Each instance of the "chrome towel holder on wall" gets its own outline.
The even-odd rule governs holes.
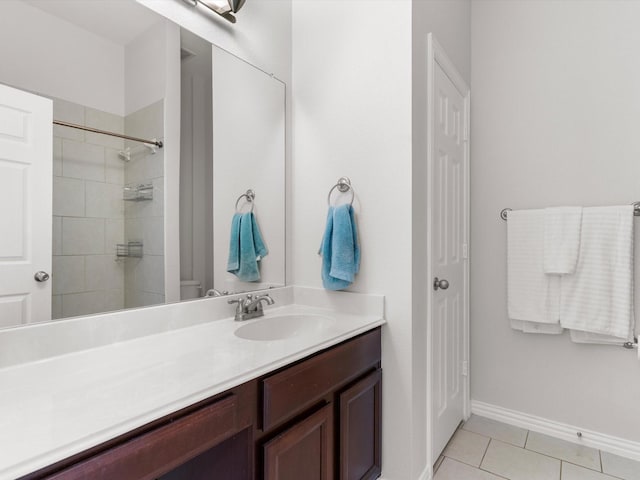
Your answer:
[[[500,214],[500,218],[505,221],[508,219],[508,212],[512,211],[512,209],[510,208],[505,208],[501,210]],[[640,202],[635,202],[631,204],[634,208],[634,213],[633,211],[634,216],[640,216]]]
[[[250,212],[252,213],[254,208],[255,193],[252,189],[248,189],[245,193],[240,195],[237,199],[235,205],[235,209],[236,213],[240,213],[238,209],[239,202],[240,202],[242,198],[246,198],[246,202],[250,204],[251,208]]]
[[[331,205],[331,195],[336,188],[340,193],[351,192],[351,199],[349,204],[352,205],[355,197],[355,193],[350,180],[348,177],[340,177],[337,182],[330,190],[327,197],[327,201],[328,205]]]

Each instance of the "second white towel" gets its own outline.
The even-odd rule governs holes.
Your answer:
[[[563,276],[561,284],[561,304],[560,311],[561,325],[565,328],[615,337],[625,340],[631,338],[634,324],[633,317],[633,206],[583,208],[580,244],[580,253],[575,274]]]

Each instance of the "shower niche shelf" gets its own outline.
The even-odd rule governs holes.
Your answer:
[[[133,186],[125,186],[123,189],[123,199],[126,201],[144,201],[153,200],[153,185],[150,183],[146,184],[140,184]]]
[[[116,256],[119,258],[143,258],[143,243],[138,241],[131,241],[125,244],[116,244]]]

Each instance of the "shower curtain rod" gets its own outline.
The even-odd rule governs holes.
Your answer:
[[[163,141],[154,140],[148,140],[117,133],[102,130],[84,126],[61,121],[57,120],[53,120],[53,124],[82,130],[90,132],[116,137],[147,144],[156,146],[159,148],[163,148]]]

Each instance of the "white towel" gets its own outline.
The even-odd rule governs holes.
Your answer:
[[[634,327],[633,314],[633,206],[619,206],[617,207],[595,207],[583,209],[579,257],[575,274],[562,277],[560,317],[562,326],[569,329],[617,337],[625,341],[630,339]]]
[[[550,325],[560,333],[562,329],[556,326],[559,320],[559,308],[560,290],[558,286],[559,278],[545,274],[543,268],[544,210],[520,210],[509,212],[507,229],[508,233],[507,244],[508,316],[513,327],[524,331],[524,326],[521,322],[531,322]],[[534,328],[529,325],[528,329]]]
[[[575,273],[579,252],[582,215],[582,207],[555,207],[545,209],[544,218],[544,272],[548,274],[556,274],[561,275]]]

